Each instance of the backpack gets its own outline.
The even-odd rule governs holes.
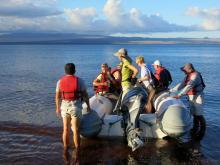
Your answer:
[[[166,75],[167,79],[166,78],[168,86],[172,83],[172,77],[170,73],[167,69],[164,69],[166,73],[167,77]]]
[[[152,72],[150,70],[150,74],[152,81],[151,85],[155,88],[159,86],[159,81],[158,80]]]
[[[159,83],[159,87],[165,88],[169,88],[168,87],[172,82],[172,78],[170,72],[166,69],[164,68],[162,72],[161,70],[159,77],[160,75],[160,80],[158,81]]]

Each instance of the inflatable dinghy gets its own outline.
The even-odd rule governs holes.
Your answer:
[[[149,114],[143,113],[143,107],[146,102],[147,94],[142,87],[135,87],[126,94],[121,102],[121,108],[119,112],[113,112],[114,106],[112,102],[107,98],[103,96],[97,95],[90,98],[90,105],[92,110],[96,112],[92,115],[86,117],[86,113],[84,113],[81,126],[81,134],[88,138],[92,135],[96,135],[102,137],[119,137],[126,136],[128,141],[128,145],[131,146],[131,141],[135,139],[139,141],[138,139],[145,138],[163,138],[167,136],[178,138],[188,137],[190,129],[192,128],[192,118],[189,110],[180,99],[175,99],[171,97],[168,92],[159,93],[154,101],[155,114]],[[134,150],[137,148],[133,146],[132,149]],[[86,108],[85,103],[82,107]]]

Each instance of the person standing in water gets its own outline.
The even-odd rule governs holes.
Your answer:
[[[75,75],[75,65],[72,63],[67,63],[65,66],[65,75],[57,82],[56,91],[56,96],[55,100],[56,104],[56,112],[57,116],[62,116],[63,122],[63,134],[62,136],[64,149],[68,149],[69,145],[70,128],[72,128],[73,134],[73,140],[76,150],[78,151],[80,147],[80,138],[79,129],[80,119],[82,115],[82,100],[86,101],[87,107],[87,111],[91,111],[90,110],[89,100],[84,81],[76,76]]]
[[[203,114],[204,95],[203,91],[205,87],[205,86],[201,73],[195,70],[193,64],[189,63],[186,63],[181,69],[186,75],[186,76],[183,81],[175,86],[174,88],[170,89],[170,93],[171,92],[181,91],[176,96],[172,96],[177,99],[185,95],[187,95],[189,100],[190,106],[191,111],[194,117],[194,125],[192,130],[192,134],[197,140],[201,140],[203,137],[205,133],[206,127],[206,122],[204,117]]]

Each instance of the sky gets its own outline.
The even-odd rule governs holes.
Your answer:
[[[208,37],[213,38],[220,38],[220,0],[136,0],[1,0],[0,11],[0,34],[17,32],[48,33],[74,33],[94,35],[101,35],[135,37],[140,37],[173,38],[177,37],[198,38]]]

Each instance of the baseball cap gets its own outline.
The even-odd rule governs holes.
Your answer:
[[[162,66],[161,62],[158,60],[154,61],[155,62],[151,65]]]
[[[187,63],[182,67],[180,68],[182,71],[189,70],[194,70],[193,64],[191,63]]]
[[[119,49],[114,55],[117,56],[126,56],[127,54],[127,50],[124,48]]]

